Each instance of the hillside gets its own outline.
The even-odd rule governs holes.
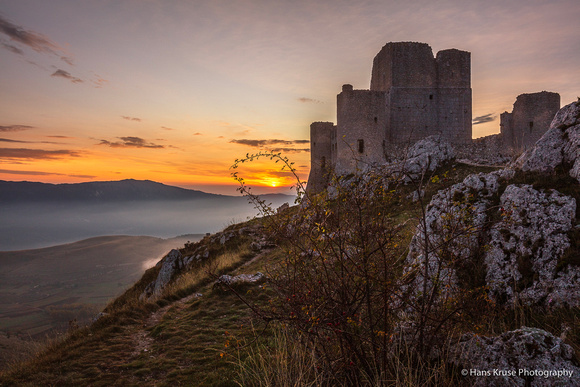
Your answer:
[[[90,320],[110,301],[122,293],[161,258],[168,249],[178,247],[188,241],[198,241],[203,235],[190,235],[168,239],[140,236],[111,236],[97,237],[68,244],[39,249],[9,252],[0,252],[0,333],[15,338],[32,338],[41,339],[54,330],[67,329],[69,321],[76,319],[81,325]],[[6,342],[0,352],[0,359],[4,358],[3,354],[7,348]],[[22,344],[13,341],[13,345]]]
[[[429,137],[412,149],[408,159],[355,175],[330,179],[330,188],[315,197],[306,196],[300,206],[266,212],[263,218],[231,226],[218,233],[170,252],[129,290],[105,308],[105,314],[90,326],[76,329],[31,360],[0,374],[0,384],[38,385],[47,382],[60,385],[412,385],[464,386],[519,385],[580,385],[580,209],[580,102],[563,107],[542,139],[506,169],[476,167],[456,162],[447,144]]]

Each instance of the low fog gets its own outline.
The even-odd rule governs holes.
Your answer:
[[[146,235],[167,238],[185,234],[199,234],[216,232],[232,224],[244,221],[256,215],[256,211],[246,198],[231,197],[226,199],[205,199],[187,200],[92,203],[81,202],[63,203],[15,203],[0,205],[0,251],[8,251],[39,248],[72,242],[91,237],[106,235]],[[292,197],[274,197],[272,201],[274,209],[288,200],[292,205]]]

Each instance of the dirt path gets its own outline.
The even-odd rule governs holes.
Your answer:
[[[164,316],[170,308],[176,308],[181,309],[185,308],[187,303],[194,299],[203,296],[199,293],[194,293],[159,309],[151,314],[145,321],[141,327],[134,333],[132,334],[132,338],[134,345],[134,349],[130,357],[135,357],[144,352],[149,352],[154,341],[154,339],[150,335],[149,329],[160,323]],[[237,272],[241,269],[248,266],[268,253],[272,249],[265,249],[248,261],[243,264],[232,272]]]
[[[201,293],[195,293],[176,301],[169,305],[165,306],[154,312],[150,315],[139,330],[131,335],[134,343],[134,349],[132,353],[132,357],[137,356],[143,352],[149,352],[154,339],[149,334],[148,329],[160,323],[164,316],[170,308],[175,307],[179,309],[185,308],[185,304],[193,299],[201,297]]]

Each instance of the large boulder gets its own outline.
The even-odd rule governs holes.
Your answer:
[[[461,368],[463,377],[473,386],[481,387],[488,386],[580,386],[580,369],[573,359],[574,353],[572,347],[566,344],[559,338],[541,329],[523,327],[517,330],[506,332],[496,337],[481,336],[471,333],[463,335],[458,344],[452,347],[450,358],[452,363]]]
[[[570,168],[569,174],[580,182],[580,100],[562,108],[555,116],[551,124],[549,129],[535,145],[535,146],[523,153],[510,167],[527,171],[548,173],[553,171],[558,167],[564,164]]]

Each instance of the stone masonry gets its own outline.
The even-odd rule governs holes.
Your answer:
[[[501,116],[501,133],[473,142],[472,137],[472,96],[469,52],[455,49],[442,50],[434,56],[431,48],[427,43],[405,42],[386,43],[373,60],[370,90],[354,90],[350,84],[343,85],[341,93],[337,95],[337,123],[327,122],[313,122],[310,127],[311,147],[311,169],[306,190],[313,193],[319,192],[326,187],[328,171],[343,175],[363,170],[371,165],[384,164],[394,158],[397,149],[407,147],[428,136],[436,135],[456,148],[459,157],[487,158],[488,152],[496,162],[509,161],[511,153],[531,146],[545,133],[560,104],[560,94],[547,92],[519,95],[512,113],[505,112]]]

